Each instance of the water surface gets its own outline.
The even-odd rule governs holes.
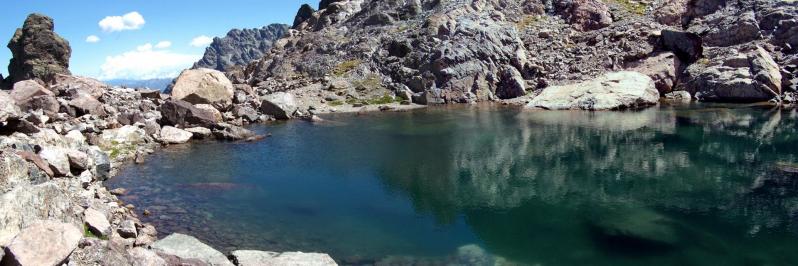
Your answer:
[[[532,111],[496,106],[463,106],[434,108],[398,113],[326,116],[328,122],[315,124],[300,121],[254,126],[254,130],[274,135],[262,142],[212,142],[173,146],[151,156],[145,164],[127,167],[108,186],[128,188],[129,194],[121,199],[153,214],[143,219],[156,225],[162,237],[171,232],[189,233],[220,249],[294,250],[327,252],[344,264],[382,263],[576,265],[798,265],[798,176],[795,172],[798,114],[795,110],[781,110],[762,107],[703,105],[678,107],[664,106],[637,112]]]

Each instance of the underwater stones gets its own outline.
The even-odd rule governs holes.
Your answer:
[[[220,252],[201,242],[194,237],[178,233],[173,233],[165,238],[157,241],[151,245],[151,249],[160,254],[163,254],[175,256],[181,259],[196,260],[214,266],[233,266],[226,256]]]
[[[547,87],[526,106],[530,108],[539,108],[551,110],[573,109],[592,110],[604,110],[637,109],[653,105],[659,101],[659,94],[655,87],[655,83],[650,77],[638,72],[623,71],[606,74],[593,80],[568,85]]]
[[[72,224],[63,223],[52,221],[43,221],[32,224],[21,231],[11,242],[6,248],[6,256],[3,260],[3,265],[29,265],[54,266],[62,264],[67,258],[77,247],[82,235],[80,230]]]
[[[592,219],[591,226],[597,235],[612,245],[623,246],[652,247],[666,247],[676,245],[679,240],[678,232],[674,226],[674,222],[668,218],[658,213],[651,210],[638,208],[625,208],[618,210],[608,210]]]
[[[282,253],[250,250],[236,250],[231,253],[231,256],[234,262],[239,266],[281,265],[313,265],[315,266],[338,265],[328,254],[319,253],[286,252]]]

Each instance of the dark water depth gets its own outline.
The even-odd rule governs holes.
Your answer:
[[[145,164],[127,167],[108,186],[128,188],[129,193],[121,199],[153,214],[143,221],[155,223],[162,237],[171,232],[189,233],[221,250],[252,249],[279,251],[313,251],[329,253],[342,263],[513,265],[798,265],[798,112],[756,107],[707,105],[686,107],[660,107],[637,112],[528,111],[492,106],[464,106],[433,108],[400,113],[327,116],[327,122],[317,124],[295,121],[253,127],[256,131],[272,133],[273,137],[257,143],[198,143],[170,147],[151,156]]]

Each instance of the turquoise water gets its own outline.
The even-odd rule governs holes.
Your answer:
[[[514,108],[482,105],[431,108],[398,113],[326,116],[327,122],[316,124],[300,121],[254,126],[254,130],[273,135],[261,142],[210,142],[172,146],[151,156],[145,164],[130,166],[108,183],[110,187],[125,187],[131,192],[121,199],[153,214],[143,219],[156,225],[162,237],[172,232],[189,233],[221,250],[250,249],[281,251],[299,250],[331,253],[342,264],[403,264],[642,265],[798,265],[798,115],[795,110],[760,107],[708,105],[676,107],[664,106],[637,112],[528,111]]]

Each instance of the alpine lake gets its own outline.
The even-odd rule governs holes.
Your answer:
[[[798,110],[752,105],[691,104],[678,106],[663,104],[642,111],[602,112],[528,110],[498,105],[464,105],[433,107],[403,112],[322,115],[323,122],[290,121],[250,126],[254,131],[272,136],[259,142],[197,142],[167,147],[151,155],[144,164],[125,166],[121,173],[106,183],[111,188],[125,187],[129,192],[120,199],[152,214],[140,218],[155,225],[161,238],[173,232],[187,233],[224,252],[241,249],[330,253],[340,264],[420,265],[798,265]]]

